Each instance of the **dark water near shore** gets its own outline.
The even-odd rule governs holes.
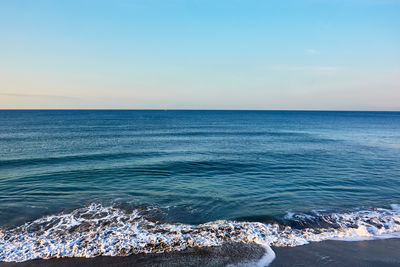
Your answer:
[[[249,220],[264,221],[270,218],[281,220],[289,212],[309,212],[313,210],[324,210],[332,212],[344,212],[360,208],[386,207],[400,202],[400,112],[335,112],[271,111],[4,111],[0,112],[0,225],[15,225],[47,215],[78,208],[93,203],[108,205],[116,204],[129,207],[146,206],[158,207],[165,220],[186,223],[200,223],[221,219],[245,218]]]

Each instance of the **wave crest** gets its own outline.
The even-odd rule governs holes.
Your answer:
[[[127,211],[114,207],[104,207],[99,204],[92,204],[87,207],[77,209],[69,213],[44,217],[14,228],[0,230],[0,261],[11,261],[20,262],[39,258],[46,259],[56,257],[124,256],[139,253],[149,253],[182,250],[191,247],[200,247],[219,246],[227,242],[236,242],[253,243],[263,246],[269,254],[274,254],[269,246],[296,246],[306,244],[310,242],[331,239],[354,240],[380,238],[399,236],[400,228],[400,210],[398,206],[394,206],[390,209],[381,209],[358,211],[348,213],[323,215],[323,214],[306,215],[302,214],[288,214],[286,219],[294,224],[305,226],[300,229],[294,228],[287,225],[267,224],[256,222],[241,222],[221,220],[198,225],[191,225],[175,223],[163,223],[146,218],[139,210]],[[319,227],[308,227],[310,222],[319,223]]]

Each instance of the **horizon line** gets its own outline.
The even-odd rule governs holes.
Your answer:
[[[121,108],[79,108],[75,109],[71,108],[60,109],[54,108],[46,108],[42,109],[30,108],[22,109],[16,108],[6,109],[0,108],[0,111],[302,111],[319,112],[323,111],[328,112],[400,112],[400,109],[396,110],[369,110],[357,109],[353,110],[339,109],[283,109],[182,109],[176,108],[168,109],[170,108],[165,109],[161,108],[145,108],[141,109]]]

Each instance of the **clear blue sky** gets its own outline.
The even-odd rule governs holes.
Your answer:
[[[400,110],[400,0],[333,0],[263,1],[149,0],[80,1],[2,0],[0,4],[0,108],[114,108],[209,109],[313,109],[366,110]]]

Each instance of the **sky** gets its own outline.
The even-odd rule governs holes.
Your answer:
[[[96,0],[0,0],[0,109],[205,109],[320,110],[400,110],[400,0],[289,0],[283,1],[219,0]]]

